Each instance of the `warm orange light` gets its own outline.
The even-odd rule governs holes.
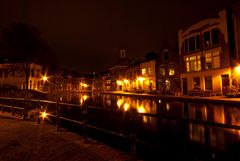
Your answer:
[[[125,103],[124,106],[124,111],[128,111],[130,106],[129,103]]]
[[[128,83],[129,81],[130,80],[124,79],[124,83]]]
[[[48,78],[45,74],[43,77],[42,75],[42,79],[44,82],[48,80]]]
[[[84,95],[83,98],[84,102],[88,97],[87,95]]]
[[[81,97],[80,102],[81,106],[83,103],[83,99]]]
[[[138,77],[137,80],[141,82],[142,82],[146,79],[143,77]]]
[[[137,107],[138,112],[141,113],[145,113],[146,112],[145,108],[141,105],[142,106]]]
[[[45,111],[41,113],[41,116],[43,119],[47,117],[47,115],[46,111]]]
[[[120,98],[117,102],[118,109],[119,108],[120,108],[123,102],[122,98],[121,100]]]
[[[122,85],[122,81],[121,80],[117,80],[117,84],[120,85]]]
[[[166,103],[166,108],[168,112],[170,109],[170,104],[168,103]]]
[[[240,74],[240,66],[239,64],[236,68],[235,66],[235,72],[236,70],[237,74]]]
[[[89,86],[85,83],[80,83],[80,85],[84,87],[88,87]]]

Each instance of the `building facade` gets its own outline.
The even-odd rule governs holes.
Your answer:
[[[229,33],[230,28],[229,23],[229,16],[226,10],[221,10],[216,18],[207,19],[197,23],[191,26],[184,30],[180,30],[178,33],[179,47],[179,52],[181,59],[182,72],[180,75],[181,83],[181,87],[184,94],[188,94],[191,92],[196,90],[211,91],[216,94],[223,94],[226,87],[229,88],[232,84],[232,63],[231,59],[232,55],[229,39],[230,34]]]
[[[124,84],[123,79],[124,81],[125,77],[126,70],[129,66],[130,65],[130,61],[126,56],[126,50],[121,49],[120,52],[120,57],[118,61],[110,68],[109,67],[110,75],[111,81],[110,79],[111,85],[111,90],[114,91],[124,91],[124,87],[123,89]]]
[[[16,63],[6,62],[8,61],[5,62],[0,64],[0,82],[1,86],[5,86],[8,85],[13,86],[19,89],[26,89],[26,69],[24,63]],[[42,66],[34,63],[30,63],[29,66],[29,76],[28,89],[43,91],[43,85],[44,83],[42,79]]]
[[[176,52],[168,45],[164,45],[164,46],[160,52],[157,66],[157,71],[156,75],[158,82],[157,80],[158,85],[158,89],[159,93],[164,94],[168,94],[166,93],[172,94],[176,94],[180,93],[181,88],[180,83],[180,62],[179,57],[180,59],[178,52]]]
[[[147,61],[143,62],[140,64],[141,76],[137,78],[137,89],[140,91],[148,92],[152,92],[156,91],[156,60],[145,60]]]

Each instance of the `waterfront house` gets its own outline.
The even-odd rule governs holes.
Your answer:
[[[20,89],[26,89],[26,68],[25,63],[8,59],[7,58],[3,58],[2,60],[1,58],[0,69],[0,85],[3,86],[11,86]],[[29,76],[28,89],[37,90],[42,91],[43,87],[42,72],[42,66],[38,64],[32,62],[30,63],[29,64]]]
[[[234,66],[233,61],[235,57],[235,54],[232,47],[233,43],[231,38],[233,37],[231,30],[232,30],[232,22],[231,12],[228,10],[221,10],[216,17],[211,18],[203,20],[194,24],[188,28],[179,30],[178,34],[179,48],[179,52],[181,60],[182,66],[182,72],[180,75],[181,83],[181,87],[184,94],[191,94],[195,91],[209,91],[214,94],[224,94],[226,87],[231,88],[234,83],[233,78],[233,70]]]
[[[159,55],[159,57],[157,60],[157,69],[156,74],[158,85],[158,90],[161,94],[165,94],[166,91],[167,93],[168,94],[179,94],[181,89],[180,84],[180,63],[178,51],[175,51],[178,49],[173,49],[173,48],[168,45],[170,44],[164,43],[161,48]]]
[[[126,70],[130,64],[130,60],[127,58],[126,54],[126,50],[122,49],[120,51],[120,57],[116,63],[111,67],[109,68],[111,81],[111,90],[114,91],[122,91],[124,90],[123,85],[124,87],[124,82],[123,82],[125,75]]]

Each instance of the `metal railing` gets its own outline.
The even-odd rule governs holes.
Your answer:
[[[27,99],[22,98],[18,98],[0,97],[0,111],[5,112],[9,112],[12,116],[16,115],[20,116],[24,119],[31,118],[31,114],[35,113],[34,119],[35,119],[39,125],[41,122],[41,113],[48,109],[47,115],[51,117],[55,118],[55,122],[57,131],[60,131],[61,125],[61,120],[70,122],[78,124],[82,126],[82,131],[83,136],[87,141],[88,133],[88,129],[94,129],[102,132],[129,140],[130,146],[130,160],[136,160],[136,147],[137,143],[143,144],[158,149],[159,147],[143,140],[137,138],[136,131],[137,118],[145,116],[152,117],[161,118],[165,118],[171,120],[197,124],[208,126],[218,127],[223,128],[235,129],[239,130],[240,126],[235,125],[231,125],[219,123],[203,120],[199,120],[187,118],[183,118],[177,117],[167,116],[163,114],[139,113],[133,110],[129,111],[130,120],[130,124],[129,135],[110,130],[100,127],[92,125],[88,122],[88,109],[95,109],[99,110],[116,112],[118,110],[110,109],[106,109],[98,107],[83,105],[72,104],[45,100]],[[77,120],[69,118],[66,116],[62,115],[61,110],[67,107],[72,107],[70,108],[76,107],[81,109],[81,120]]]

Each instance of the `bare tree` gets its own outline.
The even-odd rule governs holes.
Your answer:
[[[31,61],[35,60],[44,52],[46,52],[46,46],[43,42],[40,35],[38,28],[31,26],[27,24],[19,23],[13,23],[9,28],[5,28],[3,31],[2,42],[3,42],[2,46],[3,46],[5,52],[7,52],[8,56],[8,57],[17,59],[19,61],[23,62],[26,79],[26,88],[27,90],[29,85],[30,69],[30,65]]]

